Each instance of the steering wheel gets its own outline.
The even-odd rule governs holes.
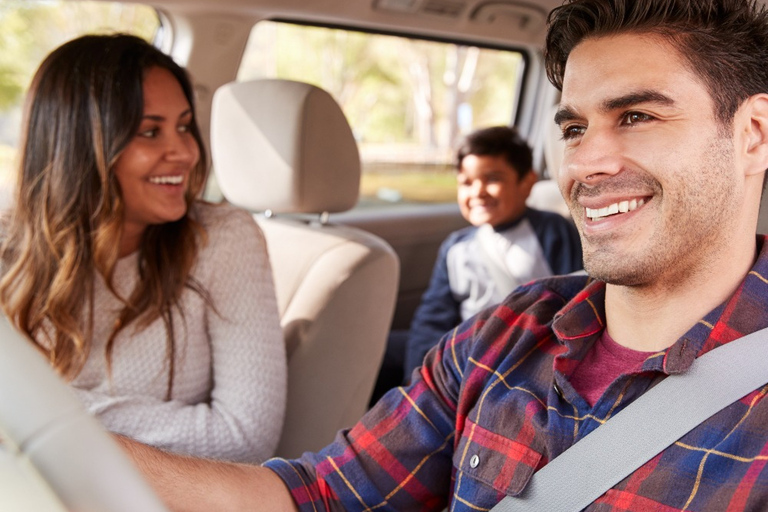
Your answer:
[[[59,378],[27,339],[15,330],[4,316],[0,314],[0,431],[3,441],[2,449],[7,451],[23,465],[32,467],[67,510],[102,512],[168,512],[116,443],[98,422],[86,412],[74,394]]]

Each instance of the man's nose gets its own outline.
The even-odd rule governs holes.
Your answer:
[[[589,127],[573,146],[566,146],[561,169],[568,179],[592,185],[598,182],[602,179],[617,174],[622,168],[622,148],[618,135],[607,127],[601,128],[593,128]]]

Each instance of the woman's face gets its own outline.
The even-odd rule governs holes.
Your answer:
[[[124,221],[123,250],[128,241],[131,250],[135,250],[144,231],[149,226],[178,220],[185,215],[187,208],[185,197],[190,175],[200,157],[199,147],[191,131],[193,120],[191,107],[178,81],[167,69],[154,67],[145,71],[143,83],[143,116],[138,130],[118,159],[114,167],[114,172],[120,186],[124,203]]]

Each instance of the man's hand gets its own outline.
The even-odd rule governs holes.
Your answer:
[[[299,512],[290,494],[280,478],[272,471],[264,467],[194,458],[167,453],[121,436],[115,436],[120,445],[133,461],[162,500],[171,510],[180,512],[209,511],[234,511]]]

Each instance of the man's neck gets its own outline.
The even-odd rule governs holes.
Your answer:
[[[720,262],[711,262],[679,279],[669,277],[654,286],[631,286],[607,285],[605,302],[606,320],[609,334],[620,345],[639,351],[657,351],[665,349],[672,345],[703,317],[733,295],[754,263],[755,247],[737,256],[731,255],[724,256]]]

